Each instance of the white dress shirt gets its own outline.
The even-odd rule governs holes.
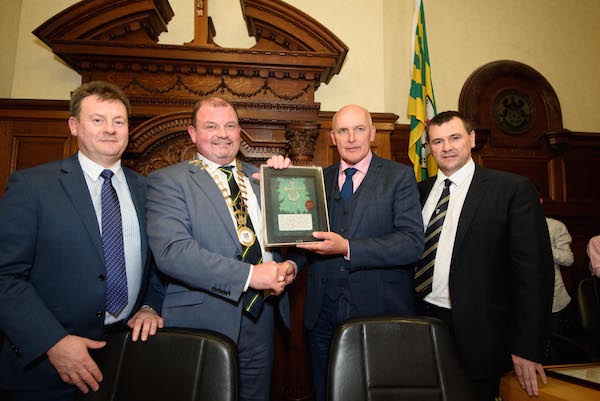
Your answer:
[[[249,178],[243,171],[242,175],[247,194],[246,204],[256,237],[259,242],[261,249],[263,262],[268,262],[273,260],[272,252],[265,250],[263,238],[263,232],[262,213]],[[216,174],[229,195],[231,196],[230,189],[227,180],[227,175],[218,168],[223,166],[209,160],[197,152],[197,157],[201,159],[207,166],[206,171],[213,176]],[[236,159],[227,165],[233,166],[232,172],[235,180],[239,184]],[[228,208],[234,228],[237,232],[237,222],[233,214],[233,210],[229,207]],[[252,265],[243,291],[248,289],[253,269]]]
[[[141,286],[143,269],[142,262],[140,228],[137,214],[121,164],[120,160],[109,169],[114,173],[111,182],[118,195],[122,219],[124,247],[127,279],[128,297],[128,303],[116,318],[106,311],[104,321],[105,325],[121,321],[131,314]],[[101,189],[105,180],[99,176],[105,168],[94,162],[79,151],[78,156],[90,194],[95,211],[101,236],[102,234],[102,222]]]
[[[437,178],[435,183],[422,210],[423,221],[425,231],[444,188],[444,182],[448,177],[452,182],[449,188],[450,192],[450,200],[440,236],[436,253],[433,275],[432,292],[425,297],[425,301],[443,308],[451,309],[451,305],[449,289],[449,275],[455,239],[460,216],[468,190],[472,181],[475,169],[475,164],[471,158],[464,166],[449,177],[438,171]]]

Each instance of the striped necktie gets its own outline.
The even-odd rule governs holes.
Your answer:
[[[106,270],[106,280],[107,284],[106,293],[106,301],[107,305],[106,309],[112,316],[118,316],[128,302],[128,294],[123,235],[121,214],[119,200],[116,191],[112,185],[111,180],[114,173],[111,170],[107,169],[100,174],[105,179],[101,189],[101,204],[102,240]]]
[[[262,291],[256,291],[249,287],[242,297],[242,304],[245,311],[255,318],[257,318],[261,312],[264,300],[264,296]],[[219,167],[219,169],[226,174],[231,194],[231,198],[237,210],[241,209],[242,198],[240,189],[234,178],[232,170],[234,166],[229,165]],[[257,237],[250,247],[241,244],[243,251],[242,260],[253,265],[262,264],[262,254],[260,244]],[[247,218],[246,226],[256,234],[249,214]]]
[[[448,207],[450,196],[450,191],[449,189],[452,182],[449,178],[444,181],[445,185],[439,200],[432,215],[425,232],[425,241],[424,252],[420,261],[417,262],[415,277],[415,289],[418,297],[423,298],[429,294],[432,290],[433,273],[437,248]]]

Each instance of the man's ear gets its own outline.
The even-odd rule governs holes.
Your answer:
[[[77,128],[79,123],[77,119],[75,117],[71,116],[68,120],[68,123],[70,131],[72,136],[77,136]]]

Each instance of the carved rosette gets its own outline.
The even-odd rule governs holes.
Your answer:
[[[314,155],[316,141],[319,135],[319,129],[318,124],[287,124],[285,137],[288,142],[290,151],[289,156],[294,165],[311,165]]]

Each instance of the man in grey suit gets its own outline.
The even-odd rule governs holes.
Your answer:
[[[237,343],[240,363],[240,400],[268,400],[273,357],[274,307],[277,302],[284,322],[289,326],[289,303],[286,294],[279,296],[295,275],[295,269],[289,262],[277,263],[273,260],[276,255],[262,245],[263,239],[258,180],[251,176],[259,170],[236,158],[241,143],[240,128],[236,111],[230,103],[215,97],[202,100],[195,105],[188,132],[198,151],[193,160],[183,162],[154,172],[149,176],[148,207],[148,230],[150,245],[156,257],[158,268],[169,278],[162,312],[167,326],[209,329],[225,334]]]
[[[423,232],[418,192],[414,175],[410,167],[374,155],[370,147],[376,134],[369,111],[357,105],[349,105],[340,109],[333,118],[331,137],[341,157],[341,161],[325,169],[324,176],[331,232],[315,232],[313,236],[324,241],[314,244],[305,244],[297,246],[314,252],[308,271],[308,283],[303,322],[308,330],[316,396],[316,400],[326,400],[329,347],[332,334],[343,320],[354,317],[387,314],[414,314],[412,271],[407,266],[419,259],[423,249]],[[303,265],[303,260],[297,260],[298,267]]]
[[[128,143],[129,102],[120,89],[106,82],[89,82],[72,92],[69,126],[72,135],[77,138],[79,152],[72,157],[13,173],[9,179],[6,193],[0,200],[0,329],[5,335],[0,354],[0,388],[9,389],[11,400],[74,400],[78,388],[83,393],[98,389],[103,375],[87,350],[105,347],[104,337],[111,332],[132,327],[134,342],[140,334],[143,341],[163,325],[158,313],[162,302],[163,288],[154,271],[145,231],[145,178],[121,165],[121,156]]]

